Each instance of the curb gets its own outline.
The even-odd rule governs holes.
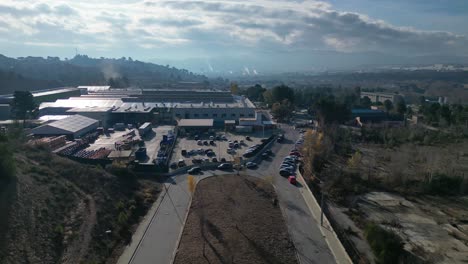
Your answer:
[[[330,231],[333,235],[333,237],[337,240],[338,248],[334,247],[331,246],[329,240],[323,230],[324,227],[322,226],[319,228],[322,235],[325,239],[337,263],[348,263],[352,264],[353,262],[349,256],[330,223],[326,215],[324,213],[323,217],[324,223],[327,228],[331,230]],[[300,172],[296,174],[300,179],[306,190],[308,191],[311,196],[313,201],[318,208],[320,208],[320,207],[312,192],[306,182],[301,173]],[[307,199],[304,198],[305,201],[310,211],[314,217],[318,220],[310,206]],[[337,257],[338,254],[341,255],[340,260]],[[341,251],[341,253],[338,253],[337,250]]]

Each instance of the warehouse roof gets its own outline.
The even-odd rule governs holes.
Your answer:
[[[180,119],[178,123],[178,126],[181,127],[212,127],[213,125],[213,119]]]
[[[94,125],[100,121],[91,118],[79,115],[74,115],[69,117],[47,124],[41,126],[33,129],[32,134],[45,133],[49,130],[53,130],[55,131],[59,130],[61,131],[75,133],[90,126]]]

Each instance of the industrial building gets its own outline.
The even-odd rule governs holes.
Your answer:
[[[79,115],[74,115],[69,117],[37,127],[31,130],[31,133],[35,136],[51,136],[64,135],[71,139],[78,138],[98,128],[99,124],[99,121],[94,119]]]
[[[232,95],[229,91],[211,90],[174,90],[164,89],[154,90],[132,89],[115,89],[104,87],[97,89],[81,87],[79,89],[86,89],[88,93],[78,97],[72,97],[68,99],[60,99],[51,103],[42,103],[39,108],[39,115],[70,115],[77,114],[100,120],[105,128],[117,122],[135,124],[147,122],[166,123],[173,123],[177,120],[184,119],[213,119],[214,126],[223,126],[225,120],[238,120],[242,118],[255,118],[255,106],[249,99],[242,96]]]

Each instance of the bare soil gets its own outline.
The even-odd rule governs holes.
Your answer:
[[[178,264],[193,263],[235,263],[239,264],[276,263],[297,263],[296,252],[293,244],[289,237],[283,216],[279,207],[273,204],[276,195],[272,186],[263,180],[251,177],[234,176],[222,176],[207,178],[198,183],[193,199],[190,212],[184,229],[174,263]]]

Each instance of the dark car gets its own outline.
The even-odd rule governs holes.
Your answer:
[[[219,165],[218,168],[219,169],[223,170],[232,169],[232,164],[228,163],[223,163]]]
[[[187,171],[187,173],[192,174],[197,174],[201,172],[201,168],[199,167],[193,167]]]
[[[222,163],[226,162],[226,159],[225,158],[221,158],[220,161],[220,162],[224,162]]]
[[[271,149],[269,149],[264,152],[268,155],[272,155],[273,153]]]
[[[177,168],[177,164],[178,163],[174,162],[170,164],[170,168],[172,169],[176,169]]]
[[[184,156],[188,155],[187,154],[187,150],[183,149],[182,151],[181,149],[181,154]]]
[[[203,145],[209,145],[208,141],[203,141]]]
[[[215,145],[214,141],[212,140],[210,140],[209,144],[211,145]]]
[[[197,135],[195,135],[194,139],[197,140],[199,140],[199,136]]]
[[[212,162],[217,163],[218,162],[217,158],[212,158]]]
[[[209,157],[211,157],[217,155],[212,151],[208,152],[205,154]]]
[[[261,157],[264,159],[268,159],[269,158],[269,154],[267,153],[262,153]]]
[[[202,160],[200,159],[192,159],[192,163],[194,164],[198,164],[202,163]]]
[[[246,136],[246,140],[251,141],[251,138],[248,136]]]

